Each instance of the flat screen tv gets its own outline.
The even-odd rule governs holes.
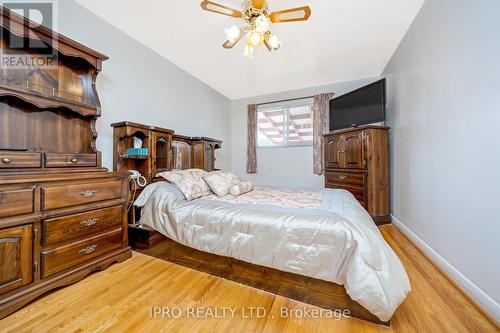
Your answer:
[[[386,107],[386,81],[383,79],[333,99],[330,102],[330,131],[332,131],[385,121]]]

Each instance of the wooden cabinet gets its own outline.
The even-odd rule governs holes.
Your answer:
[[[114,154],[113,166],[115,171],[124,172],[130,170],[134,170],[138,171],[150,182],[162,172],[167,171],[171,169],[171,146],[173,130],[126,121],[122,122],[110,124],[113,128]],[[134,148],[134,137],[138,138],[142,141],[143,155],[131,155],[127,154],[127,149]]]
[[[100,112],[100,107],[95,85],[97,74],[102,68],[102,62],[108,58],[100,53],[52,31],[36,23],[28,23],[25,18],[10,11],[4,7],[0,7],[0,22],[3,36],[8,31],[11,42],[15,47],[15,54],[29,58],[33,58],[34,65],[0,69],[0,95],[14,95],[29,103],[44,109],[55,108],[64,108],[69,109],[84,116],[98,116]],[[28,47],[31,45],[39,45],[40,41],[51,46],[51,54],[40,53],[39,48]],[[8,50],[9,44],[7,38],[0,40],[0,47]],[[44,56],[51,57],[52,66],[43,65],[39,66],[39,62],[45,64]],[[20,37],[25,37],[27,42],[23,43],[19,41],[12,43],[12,41]],[[38,123],[38,119],[32,123]]]
[[[221,148],[222,141],[210,138],[202,137],[192,138],[193,142],[193,167],[205,170],[210,172],[215,170],[216,152],[217,149]]]
[[[172,161],[171,169],[190,169],[193,165],[193,142],[190,137],[174,134],[173,136],[171,153]]]
[[[32,225],[25,225],[4,229],[0,229],[0,295],[6,292],[26,285],[32,282],[33,257],[32,259],[33,240]]]
[[[30,22],[0,6],[0,52],[7,54],[12,53],[6,41],[10,38],[20,38],[28,43],[22,48],[16,48],[16,54],[32,54],[33,50],[27,47],[35,36],[55,48],[54,61],[58,64],[53,68],[39,67],[35,64],[29,68],[1,67],[0,73],[0,320],[38,296],[52,289],[74,283],[94,271],[107,268],[110,264],[128,259],[131,255],[128,239],[127,225],[128,174],[113,173],[102,167],[101,154],[96,147],[96,122],[101,112],[95,81],[105,56],[37,24]]]
[[[152,145],[153,149],[152,154],[152,178],[157,177],[160,173],[171,170],[171,163],[170,156],[171,152],[172,132],[152,131]]]
[[[363,169],[363,156],[362,133],[349,133],[345,135],[337,135],[325,137],[325,168],[354,169]]]
[[[343,142],[341,134],[340,136],[335,136],[325,137],[325,145],[324,143],[325,151],[325,168],[341,168],[342,166],[341,155],[343,151]]]
[[[48,290],[72,283],[99,269],[104,269],[112,263],[122,261],[130,257],[131,253],[128,243],[127,221],[128,175],[97,171],[89,172],[31,174],[27,177],[0,172],[0,208],[9,207],[0,211],[0,319]],[[82,249],[95,246],[91,254],[83,253]]]
[[[389,128],[380,126],[365,126],[363,127],[334,132],[324,136],[325,187],[343,189],[351,192],[354,196],[368,211],[377,224],[390,222],[390,188],[389,143]]]
[[[364,166],[363,161],[363,147],[362,140],[363,132],[355,132],[353,133],[348,133],[342,136],[343,150],[342,155],[341,153],[342,163],[341,168],[352,169],[363,169]]]

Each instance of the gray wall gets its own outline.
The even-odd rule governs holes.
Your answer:
[[[98,75],[97,86],[102,105],[102,116],[97,123],[98,136],[97,144],[103,155],[103,165],[111,169],[113,148],[111,123],[127,120],[174,129],[178,134],[215,137],[224,140],[223,148],[217,156],[217,167],[230,168],[230,103],[228,99],[167,60],[98,17],[72,0],[58,1],[58,30],[63,34],[109,56],[109,60],[103,63],[103,71]]]
[[[498,34],[500,30],[500,0],[427,0],[383,73],[388,77],[388,106],[389,124],[392,128],[392,211],[397,219],[452,266],[445,268],[482,306],[499,319],[500,282],[500,137],[497,132],[500,121],[500,46]]]
[[[321,93],[333,92],[338,96],[372,82],[377,78],[366,79],[339,83],[286,92],[265,95],[232,101],[231,113],[232,145],[232,168],[234,173],[259,185],[267,185],[318,188],[324,188],[324,176],[313,175],[313,147],[263,148],[257,148],[257,156],[258,174],[246,174],[247,131],[247,104],[260,103],[309,96]]]

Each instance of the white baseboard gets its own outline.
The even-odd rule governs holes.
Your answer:
[[[455,282],[463,291],[472,300],[495,321],[496,319],[497,325],[500,323],[500,305],[482,290],[442,257],[397,218],[391,214],[393,224],[429,257],[433,262],[437,266],[446,274],[448,278]]]

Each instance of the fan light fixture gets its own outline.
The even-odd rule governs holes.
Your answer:
[[[311,14],[310,6],[306,6],[269,13],[266,0],[243,0],[243,11],[239,11],[211,1],[205,0],[200,3],[202,9],[236,18],[240,18],[244,21],[241,26],[234,25],[225,29],[225,33],[227,41],[222,45],[225,49],[232,49],[246,34],[246,43],[244,49],[243,56],[247,58],[252,58],[255,48],[264,44],[270,52],[278,50],[281,46],[281,42],[278,37],[270,31],[271,23],[291,22],[308,20]]]

